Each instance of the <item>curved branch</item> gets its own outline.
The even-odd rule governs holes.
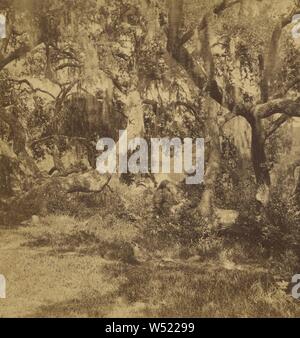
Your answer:
[[[50,96],[54,99],[56,99],[56,97],[54,95],[47,91],[39,88],[34,88],[32,84],[26,79],[19,80],[13,79],[9,79],[9,81],[11,81],[17,84],[21,84],[19,85],[25,84],[30,87],[31,91],[35,93],[38,92],[40,92],[46,94]]]
[[[284,99],[273,99],[275,100],[271,100],[266,103],[257,105],[254,109],[253,112],[256,117],[262,119],[267,118],[277,113],[284,114],[290,117],[300,117],[300,103],[298,100]]]
[[[18,48],[6,57],[0,60],[0,71],[10,63],[15,60],[23,56],[31,50],[31,47],[27,45],[25,45]]]
[[[213,13],[217,15],[218,15],[225,10],[237,4],[241,3],[241,0],[227,1],[229,0],[223,0],[220,4],[216,5],[214,9],[213,8]]]
[[[13,61],[18,59],[24,56],[29,52],[42,43],[42,39],[39,37],[37,40],[30,44],[24,44],[20,46],[20,47],[16,49],[7,56],[2,58],[0,58],[0,70],[1,70],[7,66],[7,65]]]

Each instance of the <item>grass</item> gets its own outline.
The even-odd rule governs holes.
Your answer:
[[[40,219],[37,225],[24,228],[23,233],[29,239],[25,246],[36,247],[49,247],[55,252],[75,252],[83,254],[98,255],[104,258],[119,260],[130,263],[134,263],[134,241],[137,235],[137,228],[130,223],[117,221],[112,214],[104,218],[100,215],[96,215],[90,218],[86,221],[80,220],[74,217],[66,215],[50,215]]]
[[[115,277],[125,275],[126,279],[121,285],[119,293],[126,296],[129,304],[140,303],[147,304],[147,316],[162,317],[286,317],[300,316],[299,305],[283,290],[278,287],[270,274],[256,270],[244,271],[235,269],[229,270],[222,267],[216,262],[213,264],[201,264],[193,265],[181,264],[177,265],[169,264],[160,265],[155,264],[139,267],[128,267],[124,273],[124,267],[119,265],[115,271]]]
[[[73,199],[68,202],[74,206],[71,210],[68,204],[60,207],[74,212],[65,213],[55,207],[52,214],[42,217],[33,217],[23,228],[0,230],[0,270],[8,279],[8,298],[0,309],[0,317],[16,316],[21,317],[300,317],[299,302],[291,297],[289,281],[299,266],[298,258],[288,249],[276,257],[266,255],[265,248],[252,242],[249,246],[239,240],[234,240],[210,232],[203,227],[192,227],[187,216],[182,224],[178,219],[156,217],[150,212],[151,195],[142,190],[139,194],[129,188],[121,187],[111,198],[110,202],[99,208],[98,196],[79,196],[79,204]],[[89,205],[81,212],[80,208]],[[114,201],[116,195],[121,196]]]
[[[84,222],[76,218],[64,215],[51,215],[40,219],[38,224],[32,225],[17,231],[22,240],[18,248],[20,264],[16,264],[8,275],[12,275],[9,280],[25,275],[21,268],[26,267],[26,278],[16,280],[12,293],[15,297],[29,282],[28,277],[34,283],[34,287],[23,294],[21,302],[27,303],[25,316],[50,317],[300,317],[299,301],[294,301],[287,290],[287,284],[277,279],[273,272],[265,265],[246,263],[247,256],[239,261],[238,257],[242,254],[246,255],[242,247],[238,245],[221,250],[218,242],[219,253],[216,255],[216,247],[212,248],[213,255],[208,249],[197,250],[199,255],[180,257],[180,246],[154,250],[152,257],[142,256],[141,260],[131,259],[137,254],[134,250],[128,255],[120,243],[130,245],[139,240],[139,230],[132,223],[125,221],[121,224],[112,216],[105,218],[97,215]],[[5,317],[5,308],[1,309],[0,315]],[[22,305],[19,300],[18,307]]]

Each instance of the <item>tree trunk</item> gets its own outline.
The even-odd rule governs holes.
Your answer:
[[[214,188],[217,178],[220,166],[220,150],[219,137],[220,133],[217,121],[217,114],[219,107],[220,96],[217,89],[213,84],[216,84],[214,70],[214,61],[211,53],[207,18],[205,15],[205,29],[203,33],[202,43],[202,47],[205,69],[195,62],[194,58],[182,44],[182,37],[180,33],[183,25],[183,0],[177,0],[175,1],[169,0],[169,16],[168,43],[167,47],[169,52],[178,63],[182,65],[200,91],[206,88],[206,92],[204,102],[204,111],[208,112],[207,127],[207,135],[210,141],[209,159],[204,181],[205,189],[200,202],[195,212],[199,212],[204,218],[213,217],[213,202],[215,193]]]
[[[213,206],[215,191],[215,186],[220,167],[220,160],[221,162],[220,153],[219,130],[217,122],[217,118],[218,104],[211,99],[207,97],[205,107],[205,111],[209,111],[207,122],[207,131],[209,138],[210,149],[209,150],[209,157],[205,174],[204,181],[205,189],[202,196],[201,200],[197,208],[202,217],[207,218],[213,215]]]
[[[260,202],[265,206],[268,204],[270,197],[269,191],[271,182],[267,158],[265,151],[265,140],[264,133],[261,120],[256,118],[255,117],[251,123],[251,131],[252,135],[251,144],[251,157],[256,180],[258,187],[256,197],[256,199]]]

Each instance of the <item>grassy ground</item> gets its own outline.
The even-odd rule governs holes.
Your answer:
[[[163,254],[146,255],[142,249],[135,245],[138,235],[137,227],[128,225],[126,231],[121,233],[117,225],[109,231],[98,218],[85,222],[66,216],[49,216],[24,228],[12,229],[1,229],[0,234],[0,272],[7,278],[7,298],[0,301],[0,317],[144,317],[148,316],[155,317],[272,317],[300,317],[300,304],[292,299],[286,289],[287,285],[276,277],[266,265],[243,261],[239,264],[230,259],[229,255],[222,253],[208,259],[195,255],[188,258],[182,258],[177,255],[168,255],[166,250]]]

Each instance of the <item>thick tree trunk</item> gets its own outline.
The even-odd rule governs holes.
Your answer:
[[[251,126],[252,138],[251,145],[251,149],[252,161],[255,174],[256,178],[258,184],[263,184],[270,185],[270,176],[268,168],[267,159],[265,151],[265,140],[261,122],[260,120],[256,120]]]
[[[265,152],[265,140],[261,119],[255,119],[251,124],[252,139],[251,140],[251,155],[253,167],[256,179],[258,186],[256,197],[256,199],[260,202],[265,206],[268,204],[270,198],[269,191],[271,182],[266,153]]]
[[[197,209],[203,218],[207,218],[213,215],[213,207],[215,191],[215,186],[220,168],[220,160],[221,162],[220,153],[219,130],[217,123],[217,118],[218,104],[211,99],[207,97],[205,106],[205,110],[209,112],[208,116],[207,125],[207,132],[209,136],[209,157],[205,174],[204,181],[205,189],[203,193],[202,197]]]
[[[214,189],[220,166],[220,150],[219,137],[220,133],[217,121],[217,114],[219,106],[220,97],[215,79],[214,68],[214,63],[210,48],[209,35],[207,16],[203,19],[203,26],[205,27],[202,40],[202,47],[205,69],[195,62],[193,57],[183,45],[182,40],[183,39],[180,33],[183,26],[183,0],[177,0],[175,1],[169,0],[169,16],[168,43],[167,47],[169,52],[176,61],[184,67],[194,83],[201,91],[206,90],[206,95],[204,101],[204,110],[208,112],[208,119],[206,124],[207,128],[207,136],[210,141],[209,157],[204,180],[205,189],[196,211],[200,213],[202,217],[207,218],[213,215],[213,204],[215,192]]]

